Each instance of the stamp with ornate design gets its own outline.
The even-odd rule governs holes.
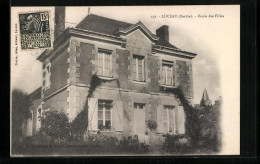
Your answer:
[[[48,11],[45,11],[41,12],[27,13],[19,14],[19,19],[21,40],[21,50],[30,49],[47,48],[51,47],[51,39],[50,28],[49,17],[49,13]]]

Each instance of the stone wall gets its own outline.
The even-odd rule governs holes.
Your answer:
[[[66,88],[64,89],[60,92],[45,100],[44,99],[43,106],[43,110],[50,109],[52,111],[65,112],[63,113],[67,114],[67,92]]]
[[[50,60],[51,65],[50,70],[51,74],[50,79],[51,85],[50,83],[50,88],[46,90],[43,90],[44,97],[45,97],[55,92],[63,87],[67,85],[67,73],[68,67],[67,60],[68,56],[67,49],[63,49],[59,51],[54,54],[58,54]]]
[[[192,79],[192,71],[191,62],[189,61],[184,61],[176,60],[176,65],[177,65],[176,69],[177,79],[176,78],[178,86],[182,89],[183,93],[186,97],[192,98],[193,96]]]

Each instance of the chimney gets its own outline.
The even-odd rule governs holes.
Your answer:
[[[160,39],[165,40],[169,42],[169,29],[168,31],[169,27],[166,25],[164,25],[162,26],[156,30],[156,34],[159,38],[160,36]]]
[[[63,6],[56,6],[55,9],[55,20],[54,35],[54,40],[56,40],[59,35],[65,30],[65,7]]]

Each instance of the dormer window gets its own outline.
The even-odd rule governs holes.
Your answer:
[[[145,81],[145,77],[144,72],[145,74],[144,63],[144,56],[137,55],[133,55],[133,71],[134,81],[138,81],[143,82]]]
[[[99,49],[98,52],[97,56],[98,68],[98,75],[106,77],[112,77],[112,51],[108,50]]]

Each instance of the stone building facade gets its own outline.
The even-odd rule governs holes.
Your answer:
[[[181,134],[185,133],[185,114],[181,102],[171,92],[167,92],[167,88],[182,88],[184,94],[187,99],[192,100],[193,96],[192,75],[192,60],[196,54],[181,50],[169,43],[169,35],[168,26],[164,25],[157,30],[155,35],[140,21],[135,24],[126,23],[92,14],[87,16],[74,28],[67,28],[65,31],[63,27],[65,21],[60,19],[65,18],[65,8],[60,8],[56,14],[62,14],[55,20],[56,26],[62,27],[55,27],[55,33],[59,33],[55,38],[53,49],[43,52],[37,59],[42,62],[42,74],[43,80],[41,94],[41,103],[42,111],[55,110],[66,114],[71,122],[83,108],[90,85],[90,81],[93,74],[97,75],[98,77],[109,81],[98,87],[88,102],[89,109],[88,116],[89,120],[88,131],[95,133],[98,131],[105,134],[113,134],[117,136],[131,136],[138,135],[140,142],[144,140],[145,131],[147,130],[146,120],[153,120],[157,122],[158,126],[156,131],[156,135],[168,134]]]

